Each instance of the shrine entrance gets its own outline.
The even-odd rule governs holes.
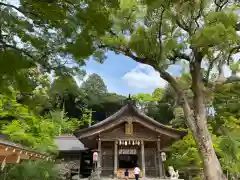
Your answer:
[[[119,168],[124,169],[133,169],[135,166],[136,168],[138,157],[137,155],[120,155],[119,158]]]
[[[118,157],[119,161],[118,167],[121,169],[132,169],[138,165],[138,158],[139,160],[138,153],[136,153],[140,150],[139,149],[135,147],[136,148],[124,148],[120,147],[119,149],[119,153]]]
[[[116,171],[117,169],[116,175],[117,173],[117,177],[124,178],[124,172],[125,172],[127,168],[129,172],[129,178],[134,178],[134,174],[133,171],[136,166],[142,166],[141,162],[141,150],[140,141],[132,139],[133,140],[119,140],[117,143],[116,142],[118,151],[117,152],[117,158],[116,158],[118,161],[117,167]]]

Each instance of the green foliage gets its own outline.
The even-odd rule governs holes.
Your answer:
[[[27,107],[17,103],[16,100],[12,99],[9,101],[2,101],[1,104],[1,109],[2,109],[7,106],[8,106],[8,111],[3,110],[1,114],[3,114],[5,118],[6,116],[7,118],[8,112],[14,111],[15,113],[11,115],[14,119],[10,122],[5,124],[2,128],[2,133],[8,135],[10,139],[14,141],[22,144],[28,147],[41,151],[41,152],[52,151],[56,150],[56,148],[53,141],[55,136],[55,129],[54,125],[50,122],[39,116],[36,116],[32,113],[31,113]]]
[[[71,98],[73,98],[77,99],[77,97],[82,95],[83,94],[80,90],[75,80],[72,76],[66,75],[64,76],[60,76],[55,78],[53,82],[51,87],[48,92],[50,99],[49,97],[49,102],[50,100],[52,104],[59,108],[61,106],[65,103]]]
[[[146,113],[148,112],[148,108],[149,104],[154,103],[154,101],[156,101],[159,99],[155,98],[149,94],[140,93],[138,94],[133,96],[132,98],[136,100],[138,107],[140,110]]]
[[[100,51],[95,51],[95,44],[93,43],[96,35],[103,35],[109,28],[111,24],[110,17],[110,8],[118,7],[118,0],[101,0],[97,1],[87,0],[73,0],[53,1],[19,0],[20,5],[19,7],[3,2],[0,3],[1,10],[0,13],[1,18],[0,22],[1,26],[0,37],[0,87],[1,92],[8,92],[8,85],[23,92],[30,92],[35,89],[37,85],[32,82],[32,76],[29,72],[29,69],[35,69],[41,73],[54,71],[57,76],[66,75],[76,75],[81,73],[80,67],[85,64],[84,60],[92,54],[97,58],[105,54]]]
[[[157,88],[157,90],[156,88],[152,94],[152,96],[155,100],[155,97],[159,102],[162,98],[164,93],[164,89],[160,88]]]
[[[16,102],[16,97],[14,100],[14,95],[12,98],[8,97],[2,95],[0,103],[0,113],[1,119],[6,120],[4,125],[2,125],[1,133],[8,135],[10,139],[14,141],[22,144],[30,148],[43,152],[49,151],[50,152],[56,152],[56,147],[54,143],[55,136],[60,135],[72,134],[75,130],[84,124],[84,123],[89,121],[90,116],[88,112],[84,112],[81,120],[66,117],[63,111],[50,112],[49,116],[43,117],[34,114],[30,111],[28,107],[23,105]],[[7,121],[7,117],[11,117],[11,122]]]
[[[64,97],[64,95],[71,94],[76,94],[77,96],[78,88],[76,81],[75,81],[72,76],[60,76],[62,77],[58,77],[53,81],[50,91],[50,95],[52,95],[56,94],[60,96],[60,97]]]
[[[137,103],[138,108],[148,115],[149,116],[163,124],[168,124],[168,126],[170,122],[174,117],[174,113],[173,115],[172,107],[170,106],[168,101],[165,101],[165,95],[166,89],[156,88],[152,94],[153,95],[140,93],[138,94],[133,96],[133,99],[135,99]]]
[[[239,170],[240,164],[239,165],[240,155],[240,144],[239,133],[239,129],[236,129],[232,131],[227,133],[227,134],[222,136],[221,139],[219,146],[220,150],[221,148],[220,161],[225,171],[228,172],[229,178],[235,179],[233,178],[239,178],[240,174],[239,175],[240,168]]]
[[[87,80],[82,83],[81,88],[85,91],[90,94],[95,94],[102,95],[106,93],[107,93],[107,88],[102,78],[98,75],[94,73],[89,76]]]
[[[214,108],[219,116],[230,116],[234,115],[237,119],[238,118],[240,117],[240,94],[239,90],[240,86],[238,83],[234,83],[230,84],[227,84],[223,86],[218,87],[215,91],[214,94],[213,104]]]
[[[188,132],[188,135],[183,138],[183,139],[176,142],[171,146],[171,154],[169,158],[168,156],[168,164],[173,166],[177,168],[177,169],[181,168],[194,167],[199,167],[200,169],[202,162],[197,149],[196,144],[192,136],[191,132]]]
[[[174,127],[183,128],[187,128],[185,122],[184,117],[184,113],[182,108],[181,107],[178,107],[174,108],[174,118],[171,122],[172,125],[174,125]]]
[[[30,161],[25,161],[19,164],[11,165],[7,166],[3,171],[2,170],[0,176],[1,180],[47,180],[60,180],[59,175],[57,170],[54,166],[54,163],[43,160],[28,160]]]
[[[63,111],[65,110],[57,110],[49,113],[45,118],[54,125],[55,131],[55,136],[68,135],[73,135],[73,134],[76,130],[80,128],[91,120],[91,115],[89,111],[88,110],[84,110],[82,118],[83,119],[69,118],[65,115],[68,115]]]
[[[119,110],[123,105],[123,103],[126,98],[125,96],[119,95],[115,93],[106,93],[105,95],[100,97],[100,101],[97,103],[99,103],[98,105],[102,107],[104,112],[108,113],[107,114],[107,116],[109,116],[113,114]]]
[[[202,47],[207,49],[214,44],[214,45],[220,49],[224,49],[227,50],[229,46],[238,42],[238,36],[236,33],[235,26],[237,23],[237,17],[235,13],[233,12],[222,11],[218,12],[210,12],[206,15],[205,20],[205,27],[197,33],[196,34],[193,38],[193,44],[199,47]]]
[[[99,75],[95,74],[91,74],[86,81],[84,81],[81,85],[81,89],[84,91],[87,96],[88,101],[88,105],[92,105],[99,101],[99,99],[101,96],[105,96],[107,92],[107,88],[103,80]]]

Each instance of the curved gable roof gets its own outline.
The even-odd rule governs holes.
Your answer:
[[[178,130],[160,123],[161,122],[159,122],[155,120],[143,113],[139,111],[137,107],[129,103],[128,104],[124,106],[118,111],[104,120],[91,126],[91,127],[79,130],[74,134],[78,137],[82,135],[80,134],[88,133],[86,132],[91,131],[107,125],[113,122],[123,115],[128,112],[133,112],[135,115],[149,123],[150,123],[156,126],[157,127],[164,129],[177,134],[181,136],[184,136],[188,133],[185,131]]]

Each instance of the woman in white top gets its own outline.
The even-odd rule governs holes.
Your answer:
[[[134,169],[135,180],[138,180],[139,178],[140,173],[140,169],[137,165]]]

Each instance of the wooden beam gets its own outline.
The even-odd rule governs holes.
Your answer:
[[[157,138],[137,138],[139,137],[129,138],[124,137],[120,138],[122,137],[116,138],[110,138],[112,137],[106,138],[105,137],[100,139],[103,141],[109,142],[113,142],[117,140],[117,141],[121,140],[126,141],[130,141],[128,140],[133,141],[137,140],[142,141],[140,140],[151,142],[156,142],[157,140]]]
[[[162,163],[161,156],[161,144],[160,137],[157,142],[157,151],[158,165],[159,177],[160,179],[163,175]]]
[[[101,165],[102,161],[102,142],[99,136],[98,143],[98,160],[97,167],[100,168],[101,168],[102,164]]]
[[[115,140],[114,143],[114,177],[117,177],[118,161],[118,141]]]

